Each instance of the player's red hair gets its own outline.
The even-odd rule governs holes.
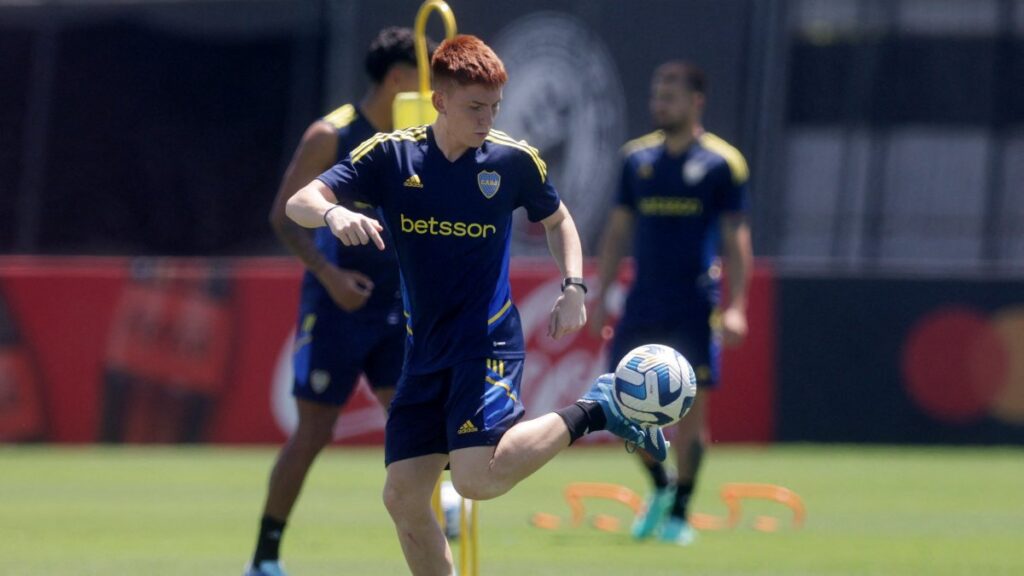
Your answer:
[[[477,37],[470,35],[458,35],[443,41],[434,52],[431,62],[431,66],[434,82],[442,80],[454,80],[461,85],[478,84],[493,88],[501,87],[507,82],[508,76],[502,62],[489,46]]]

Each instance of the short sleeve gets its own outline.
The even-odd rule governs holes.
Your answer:
[[[748,208],[747,175],[745,170],[737,175],[737,170],[728,164],[724,164],[723,177],[719,179],[720,184],[717,191],[716,198],[717,207],[720,213],[727,213],[746,212]]]
[[[382,164],[380,157],[385,154],[384,143],[379,138],[374,137],[353,149],[347,157],[316,178],[329,187],[339,200],[344,202],[359,201],[375,205],[379,203],[378,193],[379,187],[375,185],[377,168]]]
[[[633,183],[634,183],[633,171],[630,159],[627,155],[623,159],[620,173],[620,177],[615,199],[615,204],[635,211],[636,207],[636,201]]]
[[[524,158],[523,164],[525,172],[518,198],[518,206],[524,207],[531,222],[538,222],[554,214],[558,209],[561,203],[559,195],[548,179],[546,165],[539,157],[534,154],[529,158]]]

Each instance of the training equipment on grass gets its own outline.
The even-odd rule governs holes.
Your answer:
[[[746,525],[760,532],[775,532],[784,526],[781,518],[760,514],[743,513],[743,502],[764,501],[775,502],[789,509],[793,513],[789,528],[796,530],[803,527],[807,515],[802,499],[792,490],[778,485],[758,483],[728,483],[721,486],[719,494],[729,513],[724,517],[702,513],[693,513],[689,515],[690,526],[701,531],[731,530]],[[576,528],[583,526],[588,517],[585,503],[596,500],[617,502],[629,508],[635,518],[644,511],[643,499],[631,489],[619,484],[587,482],[574,482],[567,485],[563,494],[571,513],[569,527]],[[598,513],[589,516],[589,525],[596,529],[607,532],[619,532],[622,524],[619,518],[608,514]],[[530,525],[545,530],[558,530],[564,526],[561,516],[539,511],[531,516]],[[751,519],[746,524],[743,520],[745,515]]]
[[[622,358],[615,371],[614,396],[616,402],[626,417],[642,425],[669,426],[685,416],[693,402],[697,392],[695,372],[687,360],[673,348],[657,344],[649,344],[633,349]]]
[[[790,526],[793,530],[801,528],[805,522],[806,511],[801,497],[790,489],[778,485],[759,483],[727,483],[720,488],[720,497],[727,507],[728,515],[725,519],[705,514],[691,514],[691,524],[700,530],[731,529],[739,526],[744,515],[742,509],[742,501],[756,501],[760,500],[775,502],[790,509],[792,516]],[[752,517],[751,528],[763,532],[776,532],[781,526],[780,518],[771,516],[757,515]]]
[[[458,541],[459,553],[457,572],[460,576],[479,576],[478,538],[478,510],[479,504],[475,501],[466,499],[459,495],[450,481],[443,481],[440,477],[435,486],[431,502],[435,517],[449,539],[453,541]]]

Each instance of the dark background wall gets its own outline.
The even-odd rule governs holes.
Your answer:
[[[1024,0],[966,0],[962,2],[775,0],[711,0],[623,2],[611,0],[525,0],[517,2],[451,1],[462,31],[478,34],[499,48],[513,74],[499,126],[540,147],[567,202],[577,215],[588,249],[594,247],[614,181],[618,145],[647,131],[646,96],[651,69],[666,58],[685,57],[706,67],[712,83],[706,126],[742,149],[752,167],[753,219],[757,252],[785,268],[828,270],[974,269],[1019,272],[1024,259],[1024,134],[1019,93],[1024,77]],[[1,252],[208,255],[276,253],[280,250],[265,224],[265,214],[291,150],[309,121],[364,92],[361,54],[380,26],[410,23],[420,2],[343,0],[104,4],[51,3],[0,8],[0,205],[6,226],[0,227]],[[543,244],[523,225],[516,254],[543,252]],[[431,33],[440,36],[440,23],[432,20]]]

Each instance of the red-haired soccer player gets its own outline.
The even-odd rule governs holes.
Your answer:
[[[552,307],[548,331],[554,339],[580,329],[586,322],[580,242],[572,218],[548,180],[546,167],[535,149],[492,128],[507,77],[503,64],[489,47],[474,36],[458,36],[442,43],[433,56],[433,104],[439,114],[434,124],[375,136],[352,151],[351,156],[296,193],[288,202],[288,215],[304,227],[327,227],[347,245],[373,244],[384,250],[380,222],[336,204],[338,198],[357,198],[376,205],[393,239],[399,257],[408,334],[406,361],[390,411],[386,432],[384,502],[394,522],[409,568],[417,575],[451,575],[450,549],[431,511],[430,496],[439,474],[450,463],[453,483],[462,496],[479,501],[497,497],[527,477],[585,433],[604,428],[664,459],[667,450],[660,429],[644,430],[624,417],[611,400],[611,377],[602,375],[580,402],[522,423],[523,407],[519,394],[525,347],[518,313],[511,301],[508,272],[512,212],[523,206],[530,220],[543,223],[551,252],[563,275],[563,291]]]

